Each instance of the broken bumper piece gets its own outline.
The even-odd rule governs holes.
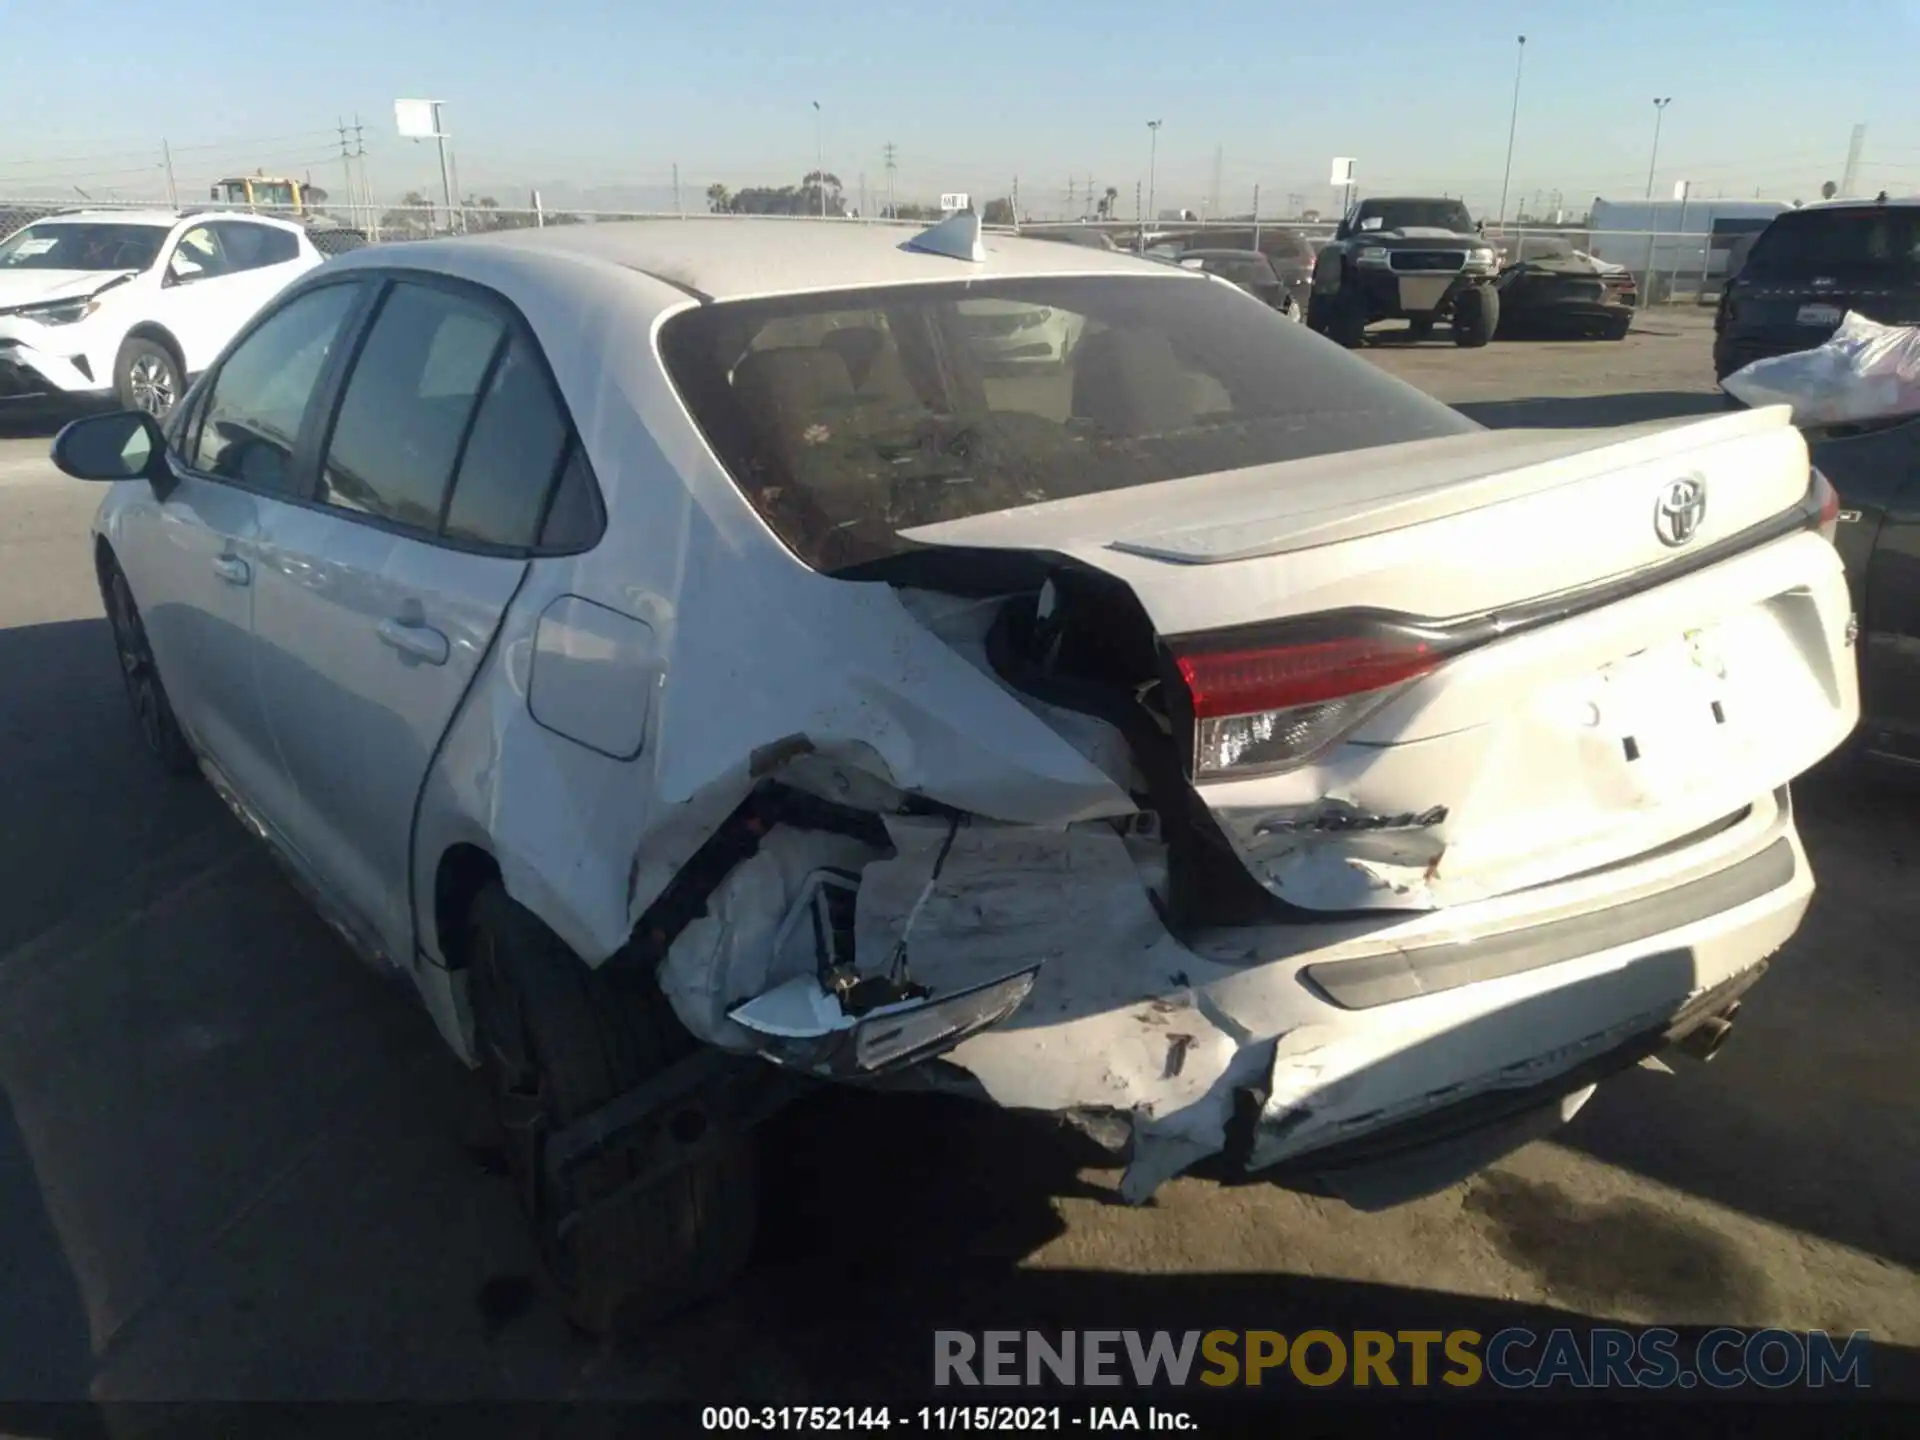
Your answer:
[[[875,1007],[863,1014],[852,1013],[813,976],[796,977],[730,1011],[730,1018],[755,1033],[758,1053],[777,1064],[830,1078],[874,1076],[915,1065],[1010,1017],[1032,992],[1038,966],[952,995],[920,998]]]

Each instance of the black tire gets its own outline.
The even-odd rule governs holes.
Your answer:
[[[160,676],[142,620],[124,573],[109,559],[101,572],[102,594],[114,638],[117,657],[143,745],[156,764],[169,775],[186,776],[197,773],[197,761],[177,721]]]
[[[1498,327],[1499,305],[1497,294],[1491,286],[1474,286],[1461,291],[1453,301],[1452,332],[1455,345],[1464,348],[1481,348],[1489,343]]]
[[[1336,343],[1347,349],[1356,349],[1363,346],[1368,317],[1364,300],[1355,290],[1344,288],[1331,298],[1325,334]]]
[[[616,1152],[577,1167],[567,1194],[556,1194],[543,1169],[544,1137],[658,1074],[695,1047],[649,974],[616,978],[588,968],[538,918],[512,900],[497,883],[481,892],[470,911],[467,937],[472,1006],[480,1065],[505,1140],[507,1159],[555,1295],[571,1324],[597,1337],[661,1318],[717,1292],[744,1266],[753,1245],[757,1208],[752,1147],[743,1140],[673,1173],[658,1184],[613,1203],[562,1235],[559,1220],[570,1211],[612,1193],[637,1173],[633,1156]]]
[[[1414,342],[1420,342],[1430,339],[1435,329],[1435,321],[1430,317],[1409,319],[1408,330],[1409,339]]]
[[[158,419],[165,418],[184,393],[185,377],[178,359],[167,347],[149,339],[134,336],[123,344],[114,366],[114,387],[120,406],[132,410],[142,410]]]
[[[1629,333],[1631,328],[1631,319],[1611,322],[1609,326],[1603,333],[1603,339],[1610,341],[1623,341]]]

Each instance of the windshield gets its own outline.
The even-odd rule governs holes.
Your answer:
[[[1744,268],[1750,277],[1801,280],[1822,276],[1898,274],[1908,277],[1920,270],[1920,207],[1882,210],[1816,211],[1780,216],[1757,239]]]
[[[1356,213],[1355,229],[1361,231],[1398,230],[1409,228],[1434,228],[1456,233],[1466,233],[1472,230],[1472,222],[1466,207],[1460,201],[1419,199],[1382,199],[1362,202]]]
[[[705,305],[678,314],[663,327],[660,344],[668,372],[723,464],[772,528],[808,564],[827,572],[909,551],[899,530],[1080,495],[1474,430],[1466,417],[1238,295],[1171,270],[1164,274],[924,285]]]
[[[26,227],[0,243],[0,269],[26,269],[80,271],[144,270],[153,263],[168,232],[165,227],[141,224],[105,223],[44,222]]]
[[[1203,268],[1235,283],[1244,285],[1273,284],[1277,278],[1268,260],[1263,255],[1225,256],[1203,254],[1199,257]]]

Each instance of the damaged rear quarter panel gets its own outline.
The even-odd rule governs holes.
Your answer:
[[[753,783],[756,757],[808,754],[862,772],[848,782],[876,782],[986,816],[1057,824],[1133,811],[1133,801],[1085,756],[918,622],[888,585],[837,581],[808,570],[779,543],[715,460],[665,379],[652,342],[656,322],[686,298],[638,275],[660,306],[644,323],[626,308],[591,317],[562,313],[552,334],[538,306],[527,306],[581,431],[605,499],[608,526],[600,546],[577,558],[535,560],[484,670],[447,736],[427,784],[415,830],[414,903],[417,928],[431,957],[445,960],[433,917],[435,869],[450,843],[475,843],[496,857],[507,890],[594,965],[625,943],[633,922]],[[538,615],[570,594],[650,626],[659,643],[654,719],[640,754],[624,761],[597,754],[538,725],[527,709],[529,662]],[[581,344],[566,326],[616,332]]]

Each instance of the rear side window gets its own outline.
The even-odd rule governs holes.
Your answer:
[[[792,550],[810,565],[828,572],[906,552],[899,531],[1027,504],[1478,429],[1459,413],[1227,289],[1171,267],[1166,273],[921,285],[707,305],[681,312],[661,329],[662,358],[694,418],[743,492]]]
[[[504,320],[482,304],[438,287],[399,283],[390,290],[362,346],[343,395],[322,466],[317,498],[325,503],[429,532],[438,532],[443,501],[482,386],[507,332]]]
[[[1747,275],[1786,280],[1805,280],[1817,275],[1840,276],[1883,275],[1909,279],[1920,273],[1920,206],[1881,209],[1810,211],[1784,215],[1774,220],[1754,244],[1746,265]]]
[[[242,222],[226,222],[216,226],[230,269],[240,271],[260,268],[293,261],[298,257],[298,241],[293,234],[269,226]]]
[[[541,367],[526,340],[512,340],[496,366],[473,425],[448,507],[444,533],[451,538],[519,547],[538,544],[542,512],[567,448],[568,427]]]

